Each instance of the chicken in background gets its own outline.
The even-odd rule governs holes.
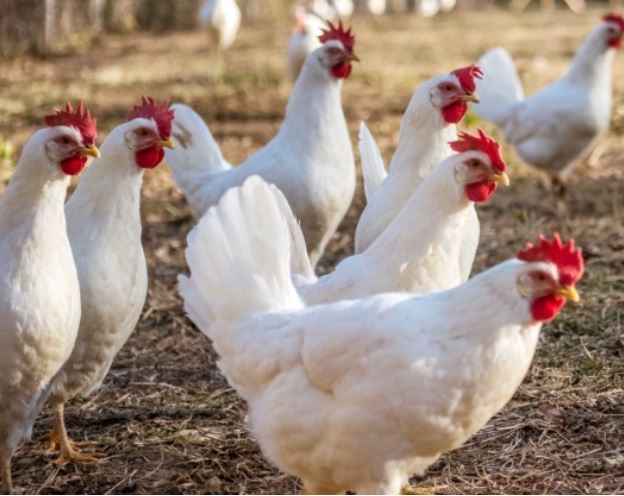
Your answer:
[[[102,156],[86,172],[66,206],[69,238],[78,273],[82,305],[82,316],[76,342],[70,357],[52,382],[49,403],[54,412],[54,428],[47,436],[50,449],[61,451],[57,462],[95,462],[101,455],[79,451],[79,447],[90,443],[75,443],[68,436],[64,421],[64,404],[77,395],[88,396],[101,385],[115,357],[136,326],[146,298],[148,277],[141,237],[140,199],[144,171],[157,167],[164,158],[163,147],[173,146],[170,136],[174,114],[167,104],[157,105],[152,98],[144,98],[141,106],[134,107],[127,122],[116,127],[107,137],[101,147]]]
[[[200,26],[208,31],[211,41],[211,47],[218,49],[228,49],[234,42],[240,26],[241,18],[241,12],[235,0],[205,0],[198,11],[198,21]]]
[[[292,80],[296,81],[303,66],[308,56],[322,45],[319,39],[326,27],[325,22],[316,14],[307,12],[305,8],[301,6],[296,6],[293,13],[293,33],[289,41],[287,49],[288,66],[289,74]]]
[[[558,236],[522,250],[516,258],[495,266],[454,289],[423,296],[403,293],[386,293],[366,298],[306,307],[292,282],[288,252],[292,242],[287,219],[276,225],[259,227],[266,215],[283,215],[277,201],[270,192],[254,203],[242,202],[238,188],[227,193],[216,207],[211,208],[189,235],[186,255],[191,277],[180,276],[180,290],[189,318],[211,339],[220,358],[218,365],[228,381],[248,403],[251,429],[265,456],[281,470],[302,479],[304,494],[398,494],[413,474],[421,474],[444,453],[458,447],[478,431],[511,399],[530,367],[542,324],[556,317],[566,300],[579,301],[575,286],[583,271],[583,258],[572,242],[563,245]],[[272,243],[260,243],[246,232],[267,228]],[[224,207],[228,216],[220,216]]]
[[[457,138],[456,125],[467,112],[469,102],[478,101],[475,95],[476,79],[483,75],[478,66],[469,66],[433,78],[420,85],[413,95],[401,121],[398,143],[387,174],[377,144],[365,125],[361,123],[360,144],[362,168],[367,204],[362,213],[355,233],[355,253],[361,253],[387,228],[420,184],[430,173],[433,168],[452,153],[449,143]]]
[[[477,89],[481,103],[475,106],[475,112],[481,117],[492,122],[500,127],[506,140],[510,143],[525,162],[547,173],[555,183],[561,185],[589,151],[599,135],[608,129],[612,111],[612,64],[624,32],[624,17],[614,14],[604,16],[602,22],[588,37],[577,52],[568,71],[563,77],[526,99],[514,64],[508,52],[502,47],[494,48],[481,57],[478,63],[490,77],[478,82]]]
[[[350,29],[346,31],[340,22],[337,27],[329,23],[329,28],[320,39],[323,45],[309,56],[293,89],[281,128],[272,141],[242,164],[233,168],[225,161],[207,126],[198,114],[188,106],[180,104],[173,105],[176,115],[173,126],[173,133],[176,149],[166,151],[166,159],[171,168],[174,180],[183,192],[195,215],[199,218],[231,187],[241,185],[248,176],[257,175],[274,184],[284,193],[301,224],[313,266],[317,263],[326,245],[351,204],[355,189],[355,168],[353,152],[341,101],[342,81],[350,76],[353,61],[358,60],[354,52],[355,39]]]
[[[353,0],[308,0],[308,4],[311,11],[322,18],[328,20],[336,21],[342,19],[348,19],[353,14],[354,8]]]
[[[3,494],[12,492],[11,458],[21,440],[30,438],[34,419],[45,402],[53,378],[70,355],[77,335],[81,312],[79,282],[67,234],[65,213],[63,208],[70,176],[78,175],[85,167],[88,156],[98,156],[98,150],[94,143],[97,134],[96,122],[82,103],[75,111],[68,102],[66,108],[45,117],[47,128],[38,130],[26,144],[6,191],[0,200],[0,255],[2,269],[0,279],[0,462]]]

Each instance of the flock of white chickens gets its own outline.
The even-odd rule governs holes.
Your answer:
[[[413,474],[421,473],[442,454],[463,444],[511,399],[530,366],[542,324],[555,318],[567,300],[579,301],[575,285],[583,274],[583,257],[572,241],[564,242],[556,234],[526,245],[515,258],[469,278],[479,241],[479,220],[474,206],[488,201],[499,185],[510,185],[499,144],[484,133],[456,132],[471,102],[479,114],[501,126],[505,136],[527,162],[555,173],[569,172],[607,125],[611,109],[611,64],[624,32],[624,18],[610,13],[586,39],[566,76],[526,100],[510,57],[501,47],[488,52],[479,62],[429,79],[416,88],[401,123],[400,137],[387,173],[372,133],[361,123],[360,146],[367,204],[356,227],[355,254],[341,261],[332,273],[317,278],[314,268],[353,199],[356,182],[354,157],[341,102],[341,89],[357,60],[354,34],[341,23],[326,24],[315,47],[292,74],[297,77],[280,131],[268,145],[236,168],[226,162],[203,119],[188,106],[159,104],[148,97],[130,111],[128,120],[111,131],[98,151],[96,121],[83,104],[54,111],[27,143],[0,204],[0,254],[4,266],[0,279],[0,460],[3,492],[12,491],[10,461],[21,439],[29,437],[37,414],[46,403],[54,409],[54,427],[46,438],[51,450],[59,450],[59,462],[91,462],[101,456],[68,438],[64,420],[64,402],[97,389],[138,321],[146,297],[147,273],[141,241],[140,197],[143,172],[166,161],[199,221],[188,237],[186,256],[191,275],[178,279],[186,311],[198,328],[212,340],[223,374],[249,406],[249,426],[267,458],[284,471],[301,479],[306,493],[399,494]],[[89,157],[95,157],[67,204],[65,198],[70,176],[82,173]]]

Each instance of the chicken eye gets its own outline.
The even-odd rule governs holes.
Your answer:
[[[472,160],[470,163],[471,167],[475,168],[480,166],[480,162],[477,160]]]
[[[64,145],[70,144],[70,139],[67,137],[63,137],[61,140],[62,144],[66,144]]]
[[[446,86],[445,84],[445,88],[444,86],[445,91],[449,91],[449,92],[453,90],[453,86],[449,84],[447,84]]]

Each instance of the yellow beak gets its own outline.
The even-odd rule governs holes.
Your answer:
[[[92,145],[88,145],[90,146],[82,147],[79,152],[81,156],[90,156],[96,159],[100,157],[100,152],[96,145]]]
[[[155,142],[155,146],[159,148],[168,148],[172,149],[176,147],[172,139],[170,137],[164,140],[159,140]]]
[[[351,62],[360,62],[360,60],[358,56],[354,53],[352,53],[348,55],[348,61]]]
[[[577,303],[580,301],[580,296],[575,287],[573,286],[566,286],[559,288],[556,292],[556,294],[563,297],[572,302]]]
[[[479,103],[479,100],[475,94],[465,94],[460,97],[461,101],[465,102],[478,103]]]
[[[504,172],[500,172],[492,175],[490,177],[491,180],[503,186],[509,186],[510,184],[510,179],[508,175]]]

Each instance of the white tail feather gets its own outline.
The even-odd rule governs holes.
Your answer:
[[[383,159],[374,138],[365,124],[360,122],[359,143],[365,194],[368,201],[385,179],[387,175]]]
[[[257,176],[252,176],[240,187],[230,189],[215,206],[209,209],[189,235],[186,256],[191,273],[191,277],[179,276],[180,292],[184,300],[186,313],[200,329],[206,334],[214,320],[235,321],[259,312],[299,308],[303,305],[291,280],[291,249],[294,245],[291,233],[291,222],[276,196],[275,191]]]
[[[175,181],[181,186],[189,180],[188,176],[194,176],[198,173],[209,173],[222,171],[231,167],[224,159],[217,143],[214,139],[209,129],[199,114],[187,105],[175,104],[170,107],[175,111],[172,134],[176,147],[172,149],[165,149],[166,159],[172,170]]]
[[[513,61],[509,53],[503,47],[497,47],[486,52],[477,63],[483,71],[484,75],[483,80],[477,80],[476,94],[481,102],[473,107],[476,112],[482,118],[499,125],[504,124],[510,105],[523,100],[524,96],[523,88]]]

